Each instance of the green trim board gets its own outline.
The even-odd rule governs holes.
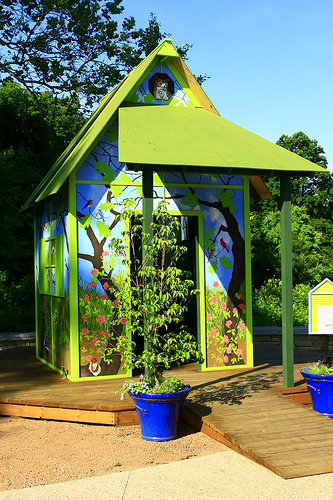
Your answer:
[[[246,347],[247,357],[247,366],[254,366],[253,351],[253,340],[252,309],[252,286],[251,263],[251,239],[250,216],[250,184],[248,176],[243,176],[244,188],[244,232],[245,254],[245,275],[246,297],[246,335],[247,343]]]
[[[63,249],[63,234],[59,234],[40,239],[39,242],[39,290],[41,294],[47,295],[51,295],[59,297],[64,297],[65,292],[64,285],[64,272]]]
[[[146,106],[119,108],[119,161],[136,170],[136,165],[140,165],[140,170],[152,168],[156,171],[162,171],[186,167],[190,173],[194,167],[201,168],[201,172],[217,169],[233,169],[236,174],[239,169],[243,170],[254,171],[259,174],[263,171],[285,172],[298,175],[307,175],[313,172],[324,172],[323,168],[230,122],[219,116],[200,108],[196,108],[172,106]]]
[[[333,334],[333,282],[327,278],[308,292],[309,316],[309,320],[308,333],[314,335],[326,335]]]

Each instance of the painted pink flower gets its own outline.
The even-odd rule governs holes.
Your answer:
[[[209,332],[209,336],[212,337],[213,337],[217,334],[216,333],[215,329],[213,329]]]
[[[109,255],[109,251],[103,251],[102,253],[102,257],[108,256]]]
[[[232,320],[228,320],[227,322],[226,320],[226,327],[228,327],[229,328],[232,324]]]
[[[210,313],[208,313],[206,317],[206,321],[207,321],[211,318],[212,314]]]
[[[91,274],[93,275],[97,275],[99,272],[100,271],[96,268],[95,268],[91,270]]]
[[[87,301],[85,302],[89,301],[90,298],[88,294],[85,294],[84,299],[84,301]]]
[[[245,324],[244,323],[240,323],[239,325],[239,329],[242,330],[246,329],[245,328]]]
[[[113,302],[114,306],[118,306],[120,303],[116,298]]]
[[[93,356],[91,355],[87,355],[86,359],[89,363],[90,362],[93,360]]]
[[[91,281],[90,284],[90,285],[93,289],[95,286],[95,282]]]
[[[229,361],[229,357],[226,355],[225,355],[223,360],[224,364],[227,364]]]
[[[243,349],[239,348],[236,350],[236,354],[238,357],[242,355],[242,350]]]
[[[232,314],[236,314],[238,311],[236,307],[235,307],[232,312],[234,313]]]
[[[98,330],[98,333],[103,336],[104,336],[108,333],[106,331],[102,330]]]
[[[124,325],[126,322],[126,318],[122,317],[121,319],[120,317],[120,324]]]
[[[98,338],[94,338],[93,341],[93,345],[95,346],[98,341],[99,343],[99,339]]]
[[[224,339],[226,345],[227,344],[229,343],[229,337],[226,335],[224,335]]]
[[[100,295],[99,298],[106,300],[108,299],[108,296],[104,294],[102,295]]]
[[[96,319],[96,320],[99,324],[103,324],[105,321],[105,317],[101,315],[99,315]]]
[[[226,350],[227,354],[231,354],[232,352],[232,347],[230,346],[228,346],[227,351]]]
[[[216,288],[220,287],[219,286],[219,282],[218,281],[214,281],[213,283],[213,287]]]
[[[223,312],[226,308],[226,303],[224,302],[222,302],[220,306],[220,307]]]
[[[86,315],[83,315],[82,318],[84,322],[88,322],[86,321],[88,320]]]
[[[120,257],[124,257],[124,254],[122,252],[118,251],[117,255]]]
[[[245,309],[245,305],[242,303],[240,304],[239,305],[240,310],[241,309]]]
[[[88,329],[87,328],[83,328],[81,331],[82,336],[83,335],[87,335],[88,333]]]
[[[106,292],[108,290],[109,286],[109,285],[106,281],[103,285],[103,288]]]
[[[218,299],[216,298],[218,297],[214,296],[211,298],[211,303],[216,304]]]

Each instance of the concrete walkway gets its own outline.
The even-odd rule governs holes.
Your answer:
[[[0,492],[0,499],[17,500],[41,499],[46,500],[89,500],[93,498],[113,500],[182,500],[187,499],[192,500],[243,499],[250,500],[299,500],[331,498],[333,482],[333,474],[325,474],[301,478],[285,480],[267,469],[253,462],[230,450],[216,454],[132,471],[126,471],[109,475],[50,485]]]

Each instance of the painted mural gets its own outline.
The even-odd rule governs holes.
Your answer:
[[[36,263],[37,273],[37,294],[38,306],[37,333],[37,343],[38,355],[44,360],[57,368],[66,376],[70,373],[70,354],[69,345],[70,335],[68,283],[68,219],[67,190],[65,187],[57,196],[39,207],[36,217],[36,234],[37,258]]]
[[[196,279],[198,287],[200,273],[204,277],[204,286],[200,292],[204,299],[196,310],[198,329],[196,333],[206,355],[206,368],[246,364],[245,291],[244,203],[242,177],[201,174],[154,173],[154,203],[156,208],[159,201],[166,200],[170,211],[177,214],[202,214],[203,226],[191,235],[200,247],[204,258],[192,266],[192,273],[198,273]],[[125,272],[120,259],[111,260],[109,248],[111,237],[121,239],[122,226],[117,217],[121,212],[127,199],[131,199],[133,208],[141,210],[142,198],[142,177],[140,172],[126,171],[123,164],[118,163],[118,124],[116,118],[97,145],[76,173],[77,191],[76,196],[78,227],[79,318],[80,342],[80,376],[126,375],[122,370],[120,354],[114,355],[112,359],[107,359],[105,351],[114,336],[126,334],[126,317],[115,333],[112,324],[113,311],[118,301],[110,291],[115,284],[120,287]],[[167,65],[156,64],[127,100],[133,103],[152,105],[193,106],[190,99]],[[198,259],[199,253],[194,252],[191,258]]]

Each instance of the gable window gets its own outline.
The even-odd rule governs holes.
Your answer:
[[[40,293],[45,294],[58,296],[60,297],[64,296],[64,279],[63,246],[63,235],[57,235],[51,237],[42,239],[40,240],[39,255],[39,285]]]

